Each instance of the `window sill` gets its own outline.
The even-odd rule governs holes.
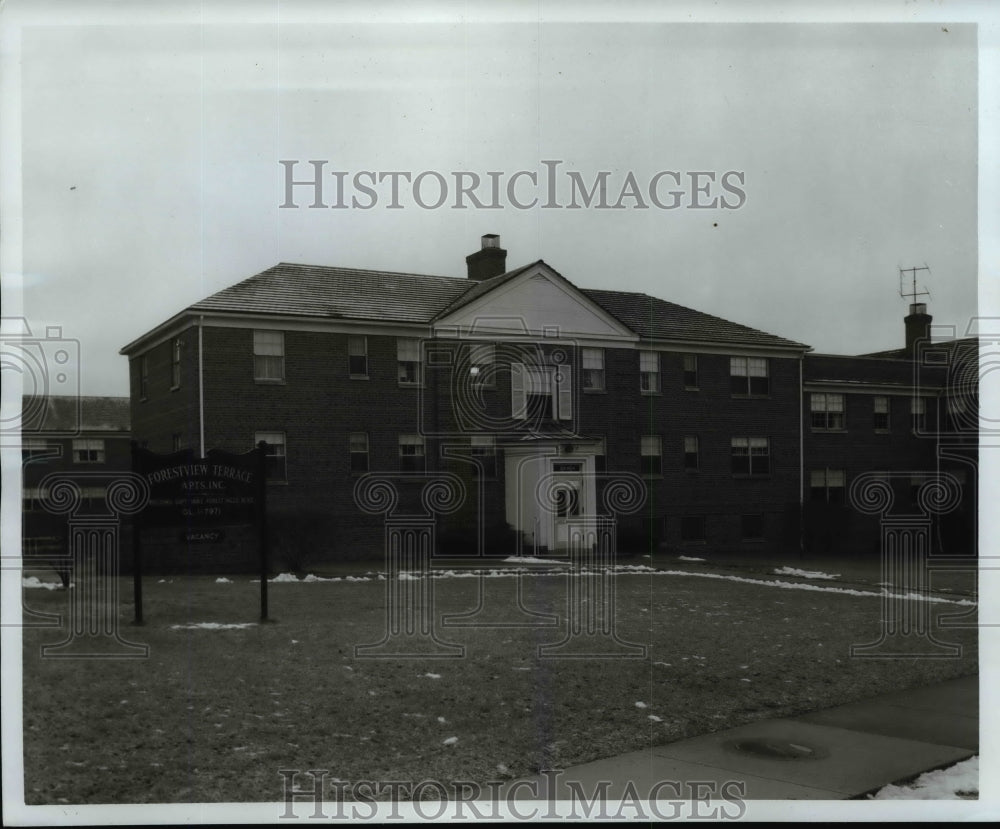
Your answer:
[[[884,435],[886,435],[891,434],[891,430],[885,429],[877,429],[873,430],[875,434]]]
[[[262,385],[285,385],[286,381],[283,379],[261,378],[254,378],[255,384]]]
[[[350,380],[364,380],[366,381],[370,379],[369,375],[352,374],[348,375]]]
[[[398,387],[403,388],[422,388],[423,384],[419,382],[410,382],[398,381]]]
[[[640,396],[647,396],[651,397],[662,396],[662,392],[658,391],[648,391],[640,389]]]
[[[771,473],[733,473],[732,476],[734,479],[745,480],[767,480],[771,478]]]
[[[684,470],[685,474],[689,474],[694,475],[699,473],[701,469],[691,468],[685,468]]]
[[[832,428],[814,427],[810,427],[811,433],[822,433],[841,434],[845,434],[849,431],[845,428]]]
[[[582,390],[584,394],[607,394],[607,389],[588,389],[586,388]]]
[[[750,394],[731,394],[731,399],[743,399],[766,400],[771,399],[772,396],[769,394],[760,395]]]
[[[181,388],[179,384],[177,385],[173,385],[169,388],[171,392],[177,391]]]

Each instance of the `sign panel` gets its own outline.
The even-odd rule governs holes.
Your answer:
[[[253,523],[256,518],[259,466],[257,453],[235,454],[212,449],[205,458],[195,458],[191,449],[166,455],[159,455],[143,449],[136,449],[134,471],[145,477],[150,486],[150,500],[140,519],[145,527],[198,527]]]

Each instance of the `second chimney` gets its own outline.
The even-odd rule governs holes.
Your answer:
[[[913,356],[915,344],[918,340],[923,339],[929,341],[932,316],[926,313],[926,303],[911,303],[909,307],[910,314],[904,318],[905,330],[905,349],[907,356]]]
[[[506,269],[506,257],[507,251],[500,247],[500,237],[496,234],[488,234],[481,237],[481,249],[466,257],[468,273],[468,279],[476,281],[483,281],[505,273]]]

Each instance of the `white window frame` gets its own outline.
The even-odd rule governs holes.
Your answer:
[[[370,471],[370,439],[367,432],[353,432],[349,434],[349,464],[351,474],[363,474]],[[364,455],[364,469],[355,469],[355,456]],[[363,438],[364,447],[363,450],[356,448],[355,438]]]
[[[823,468],[810,470],[810,501],[817,502],[821,501],[827,503],[843,504],[846,500],[846,485],[847,479],[845,469],[839,469]],[[823,489],[823,498],[817,498],[814,493],[819,489]],[[839,489],[839,496],[831,500],[830,493]]]
[[[258,383],[285,383],[285,355],[284,332],[280,330],[268,329],[254,329],[253,333],[254,373],[254,380]]]
[[[417,338],[411,338],[397,337],[397,379],[400,386],[416,387],[422,384],[423,373],[421,340]],[[412,369],[412,379],[407,378],[404,374],[409,374]]]
[[[690,390],[699,390],[698,361],[698,355],[694,354],[684,354],[682,360],[682,378],[684,382],[685,389]],[[687,375],[692,372],[694,376],[694,383],[692,384],[687,382]],[[688,368],[689,362],[693,365],[693,368]]]
[[[697,435],[688,435],[683,437],[684,470],[688,472],[694,472],[699,470],[700,466],[700,452],[699,439]],[[693,455],[694,459],[693,466],[688,464],[688,458]]]
[[[846,430],[846,395],[837,393],[810,393],[810,423],[812,431],[829,431],[840,432]]]
[[[654,395],[660,393],[660,352],[648,350],[640,350],[639,355],[640,387],[641,395]]]
[[[605,350],[601,348],[582,347],[581,352],[581,377],[583,392],[602,392],[606,390],[605,377]]]
[[[763,476],[771,474],[771,455],[769,438],[763,437],[736,436],[731,438],[731,465],[736,466],[736,457],[747,457],[747,471],[732,469],[732,474],[736,476]],[[754,469],[753,457],[767,457],[766,470]],[[746,453],[734,451],[738,449],[745,449]],[[763,448],[765,452],[759,452]]]
[[[767,357],[731,356],[730,361],[731,392],[733,397],[770,397],[770,363]],[[764,378],[764,389],[754,390],[754,381]]]
[[[410,434],[400,434],[398,438],[398,447],[400,462],[400,470],[406,472],[421,472],[426,471],[426,446],[423,436]],[[406,463],[403,458],[420,458],[420,463]],[[407,469],[406,466],[413,466],[418,468]]]
[[[267,483],[283,483],[288,481],[287,458],[287,441],[285,432],[255,431],[254,447],[262,441],[267,443],[266,461],[268,469]],[[272,474],[272,467],[277,467],[280,474]]]
[[[887,433],[891,431],[891,399],[887,396],[875,396],[873,399],[873,427],[876,432],[883,433]],[[879,425],[879,417],[884,415],[885,425]],[[883,406],[885,410],[880,410]]]
[[[640,439],[640,452],[642,460],[641,466],[643,475],[661,476],[663,472],[662,453],[662,437],[659,435],[642,435]],[[647,458],[655,458],[656,462],[652,466],[656,468],[647,469]]]
[[[517,420],[527,420],[527,400],[530,386],[534,385],[537,378],[547,377],[548,379],[537,384],[547,386],[545,393],[551,397],[551,412],[554,420],[572,420],[572,375],[569,366],[539,366],[513,362],[510,366],[511,388],[511,418]]]
[[[106,449],[104,439],[84,438],[79,438],[72,441],[72,446],[73,462],[76,464],[101,464],[106,462]],[[89,454],[86,456],[80,456],[84,452]],[[95,453],[92,458],[89,453]]]

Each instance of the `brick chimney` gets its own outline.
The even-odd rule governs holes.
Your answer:
[[[932,316],[926,313],[926,303],[911,303],[909,307],[909,315],[904,318],[905,330],[905,349],[907,356],[913,356],[916,340],[923,339],[929,341]]]
[[[507,251],[500,247],[500,237],[496,234],[488,234],[481,237],[481,249],[466,257],[468,272],[468,279],[476,281],[483,281],[502,274],[506,272],[506,257]]]

